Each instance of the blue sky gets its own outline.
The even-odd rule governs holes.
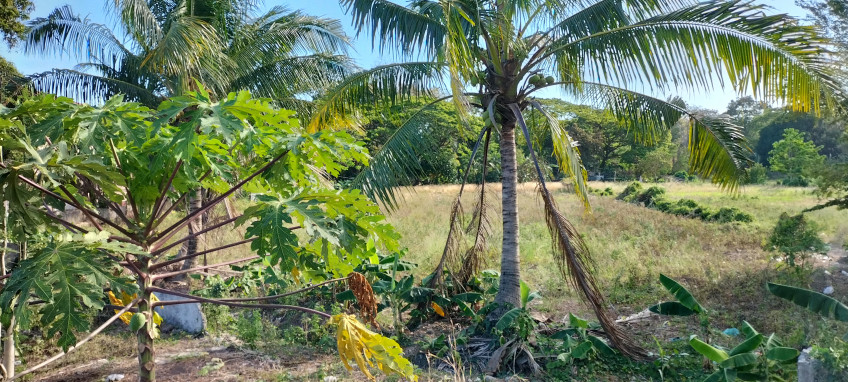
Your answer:
[[[370,35],[355,37],[350,17],[346,15],[337,0],[316,0],[282,1],[264,0],[264,10],[281,4],[290,9],[300,9],[309,14],[339,19],[345,27],[347,33],[353,38],[351,55],[361,67],[367,68],[395,61],[392,55],[381,55],[372,49]],[[87,0],[79,1],[57,0],[35,0],[35,9],[31,16],[32,18],[45,16],[58,6],[69,4],[77,14],[89,18],[93,21],[113,26],[115,21],[113,16],[107,13],[105,6],[110,0]],[[47,58],[25,55],[20,47],[11,50],[1,43],[0,55],[14,63],[22,74],[30,74],[48,71],[54,68],[71,68],[77,63],[69,58]],[[736,97],[732,90],[717,90],[692,94],[681,89],[679,95],[692,105],[724,111],[728,102]],[[759,2],[773,7],[776,13],[788,13],[797,17],[804,17],[804,11],[796,6],[793,0],[759,0]],[[559,97],[558,90],[552,90],[538,95],[542,97]],[[664,97],[671,95],[655,93],[654,95]],[[405,0],[396,0],[401,3]]]

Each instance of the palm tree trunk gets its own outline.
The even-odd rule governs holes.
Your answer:
[[[511,123],[505,123],[502,128],[500,144],[502,171],[502,203],[503,235],[501,265],[501,272],[499,289],[494,301],[502,304],[507,303],[520,308],[520,280],[519,237],[519,224],[517,204],[517,168],[515,138],[515,122],[511,119],[507,119]]]

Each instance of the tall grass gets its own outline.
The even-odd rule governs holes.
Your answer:
[[[675,216],[606,197],[592,196],[592,211],[585,211],[575,195],[563,187],[558,187],[555,193],[561,209],[583,236],[593,254],[598,280],[614,310],[623,315],[639,311],[665,297],[657,282],[658,273],[663,273],[687,283],[707,304],[733,313],[726,316],[728,326],[742,316],[760,318],[767,325],[769,311],[776,306],[760,286],[767,278],[782,277],[771,273],[776,264],[769,264],[771,255],[763,249],[763,242],[782,212],[797,213],[819,202],[810,189],[772,186],[749,186],[734,195],[709,184],[689,183],[662,183],[669,199],[689,198],[716,210],[722,207],[737,207],[755,216],[755,222],[722,224]],[[560,277],[552,261],[551,240],[544,222],[543,207],[533,184],[524,184],[519,188],[520,242],[522,278],[546,298],[539,308],[555,317],[570,312],[589,314],[576,295]],[[451,203],[459,186],[423,186],[407,192],[405,202],[387,217],[403,236],[401,244],[409,248],[409,260],[420,263],[416,276],[424,276],[435,267],[443,249]],[[841,246],[848,229],[848,212],[826,209],[808,214],[823,227],[825,240],[835,247]],[[500,221],[494,221],[488,268],[497,269],[501,232]],[[627,183],[594,182],[590,186],[601,189],[609,187],[619,193]],[[488,185],[493,192],[490,198],[496,217],[500,210],[498,185]],[[464,207],[469,216],[474,203],[472,189],[465,192]]]

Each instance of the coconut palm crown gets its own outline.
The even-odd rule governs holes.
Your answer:
[[[69,6],[58,7],[46,17],[31,20],[24,44],[26,53],[49,57],[67,55],[82,62],[73,69],[57,69],[30,77],[35,90],[68,96],[83,102],[99,102],[121,92],[130,100],[154,107],[166,97],[181,94],[192,89],[197,79],[217,100],[231,91],[247,89],[257,96],[274,98],[281,106],[305,113],[310,109],[309,96],[330,86],[355,68],[346,55],[349,42],[338,20],[316,17],[278,7],[257,16],[259,2],[255,0],[106,0],[120,27],[116,34],[107,26],[76,15]]]
[[[680,90],[705,91],[728,86],[741,93],[749,92],[766,101],[781,103],[800,111],[819,111],[819,105],[832,97],[839,85],[828,73],[827,42],[812,29],[785,15],[768,15],[765,7],[741,0],[696,2],[688,0],[417,0],[405,5],[385,0],[341,0],[359,34],[370,34],[376,48],[397,53],[405,62],[381,66],[346,77],[320,102],[311,128],[342,127],[351,120],[342,118],[362,103],[395,102],[408,96],[429,94],[441,101],[451,98],[462,117],[476,108],[488,121],[474,151],[486,156],[492,134],[500,141],[503,233],[500,288],[495,301],[520,307],[519,226],[516,199],[516,134],[528,134],[522,115],[532,108],[547,116],[560,171],[572,179],[579,198],[588,205],[586,174],[580,162],[577,145],[533,97],[538,90],[554,86],[577,100],[605,108],[641,141],[650,144],[667,132],[681,117],[689,120],[690,171],[734,191],[744,176],[750,152],[740,128],[726,119],[697,115],[675,103],[645,94]],[[604,298],[592,276],[592,262],[586,245],[556,205],[545,184],[544,171],[536,161],[540,192],[554,244],[555,260],[563,276],[587,299],[614,345],[626,355],[638,356],[641,352],[607,313]],[[417,144],[424,131],[415,116],[397,130],[353,183],[391,208],[397,204],[395,186],[408,184],[414,176]],[[484,220],[485,195],[482,189],[477,204],[475,245],[462,256],[457,256],[458,214],[462,210],[458,196],[452,210],[450,234],[436,274],[442,276],[442,267],[454,267],[452,274],[461,276],[476,268],[488,228]],[[432,93],[441,87],[449,90],[447,97]],[[530,146],[531,159],[536,159]]]

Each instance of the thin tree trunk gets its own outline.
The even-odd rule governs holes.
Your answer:
[[[10,324],[6,331],[3,341],[3,356],[2,363],[5,370],[7,379],[14,377],[15,373],[16,354],[15,353],[15,338],[16,320],[13,315],[10,319]]]
[[[2,364],[6,374],[5,376],[7,380],[15,376],[15,365],[16,361],[15,346],[15,342],[16,320],[13,314],[10,319],[10,323],[6,330],[3,340],[3,345]],[[3,249],[3,253],[0,259],[2,269],[1,272],[4,276],[9,271],[6,266],[8,241],[4,238]],[[20,260],[24,259],[27,249],[26,242],[20,242],[18,258]]]
[[[503,234],[500,285],[495,301],[502,304],[507,303],[520,308],[520,291],[519,224],[517,204],[517,167],[515,141],[515,122],[504,123],[501,134],[500,148],[502,167],[502,204]]]
[[[3,212],[4,210],[3,223],[3,242],[2,253],[0,253],[0,274],[5,276],[8,271],[6,265],[6,256],[8,248],[8,227],[9,205],[8,201],[4,201]],[[12,362],[12,370],[5,366],[6,364],[7,352],[4,346],[3,359],[2,364],[4,368],[4,378],[8,379],[14,376],[14,359]],[[6,338],[4,338],[4,345],[8,339],[8,338],[13,336],[13,330],[8,330],[15,327],[14,317],[14,315],[12,315],[10,325],[6,332]],[[0,158],[2,158],[2,150],[0,150]],[[2,326],[0,326],[0,332],[2,332]],[[13,345],[11,349],[15,349]]]
[[[146,323],[136,332],[138,349],[139,377],[139,382],[155,382],[155,370],[154,339],[151,334],[152,330],[156,330],[153,320],[152,293],[150,289],[152,283],[149,277],[140,277],[138,283],[140,289],[139,294],[142,298],[137,305],[138,313],[146,315]],[[140,269],[144,275],[149,274],[148,271],[150,264],[150,260],[145,260]]]
[[[194,237],[187,241],[185,256],[186,255],[191,257],[185,260],[182,266],[182,270],[190,269],[194,267],[196,262],[196,257],[191,256],[198,252],[199,244],[202,239],[199,237]],[[190,215],[203,207],[203,190],[197,189],[188,200],[189,206],[187,214]],[[204,216],[200,216],[188,224],[189,234],[194,234],[201,231],[203,227]],[[176,277],[175,279],[180,280],[185,279],[188,274],[184,274]]]

